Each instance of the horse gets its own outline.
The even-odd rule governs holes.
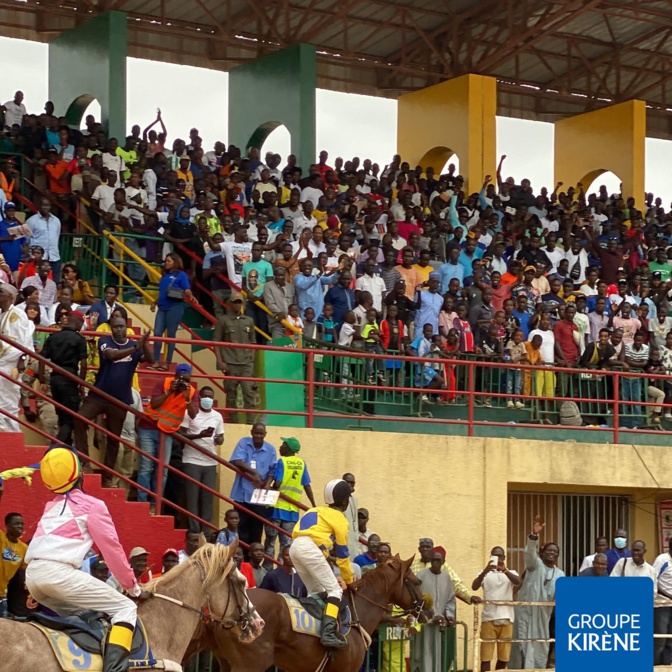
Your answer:
[[[191,555],[189,559],[162,576],[141,587],[150,595],[138,604],[138,615],[145,627],[149,644],[156,660],[164,662],[172,669],[178,669],[174,660],[178,665],[201,622],[207,622],[214,628],[228,631],[236,642],[247,644],[251,642],[262,632],[264,624],[245,592],[245,579],[236,568],[233,559],[236,545],[204,544]],[[0,638],[3,654],[0,660],[0,672],[61,672],[61,667],[45,635],[30,624],[11,620],[0,619]]]
[[[201,650],[211,649],[222,670],[233,672],[263,672],[272,666],[291,672],[314,672],[322,667],[322,672],[357,672],[363,663],[368,645],[358,627],[352,627],[347,636],[348,646],[333,652],[325,662],[325,650],[318,637],[296,633],[292,628],[286,602],[279,594],[262,589],[248,590],[250,599],[266,624],[262,633],[252,646],[242,646],[228,632],[205,625],[190,646],[185,659]],[[402,562],[398,555],[366,573],[347,594],[354,626],[361,626],[371,637],[385,616],[391,615],[391,603],[418,617],[423,610],[423,597],[420,589],[421,583],[410,570],[413,558]]]

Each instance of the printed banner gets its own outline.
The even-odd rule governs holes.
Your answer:
[[[670,537],[672,537],[672,500],[666,500],[657,503],[659,526],[659,553],[663,553],[667,551]]]
[[[563,577],[556,582],[556,672],[593,672],[601,670],[612,672],[647,672],[653,670],[653,588],[651,578],[639,578]]]

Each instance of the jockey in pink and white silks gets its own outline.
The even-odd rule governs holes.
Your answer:
[[[44,485],[57,495],[51,502],[47,503],[27,553],[26,585],[34,599],[60,615],[68,615],[78,610],[87,609],[103,612],[110,617],[112,625],[105,648],[103,672],[120,672],[126,669],[138,609],[133,601],[110,586],[80,569],[86,555],[95,543],[103,556],[111,572],[127,592],[138,597],[142,593],[120,543],[114,524],[104,502],[81,491],[82,478],[79,460],[72,450],[59,447],[47,451],[40,464],[40,472]]]

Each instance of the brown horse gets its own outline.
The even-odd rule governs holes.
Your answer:
[[[144,587],[153,596],[139,604],[138,613],[144,625],[156,660],[180,662],[200,623],[207,619],[218,628],[227,630],[236,641],[249,643],[258,636],[264,625],[245,592],[245,580],[233,563],[234,546],[205,544],[192,555],[189,560]],[[0,672],[60,672],[61,668],[44,634],[29,624],[0,618],[0,640],[3,654],[0,658]]]
[[[187,655],[195,654],[197,650],[211,649],[223,669],[232,672],[263,672],[273,665],[288,672],[315,672],[323,661],[326,652],[318,637],[293,632],[285,600],[278,594],[266,590],[252,589],[247,593],[265,623],[264,631],[250,647],[241,646],[228,632],[208,625],[189,649]],[[391,613],[389,605],[394,604],[416,615],[420,614],[423,604],[419,580],[409,571],[413,558],[403,562],[398,556],[366,573],[348,595],[353,620],[359,622],[369,635],[373,634],[385,616]],[[338,650],[325,666],[322,672],[355,672],[360,669],[365,657],[367,648],[362,635],[357,628],[352,628],[347,636],[348,647]],[[352,604],[354,594],[354,610]]]

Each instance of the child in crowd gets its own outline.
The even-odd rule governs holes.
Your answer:
[[[287,322],[301,333],[296,333],[288,328],[286,330],[286,335],[292,337],[295,343],[299,343],[303,329],[303,321],[300,316],[300,307],[296,304],[289,304],[288,311]]]
[[[344,316],[342,325],[339,332],[338,345],[346,347],[352,347],[355,341],[361,341],[360,327],[356,325],[356,318],[353,311],[347,311]],[[355,381],[349,378],[351,362],[349,358],[345,357],[342,362],[342,383],[351,384]],[[352,398],[355,395],[352,389],[347,390],[343,388],[341,394],[342,397]],[[356,366],[356,360],[351,364]]]
[[[336,323],[333,319],[334,309],[332,304],[326,303],[323,308],[323,312],[318,318],[316,325],[317,331],[317,338],[327,343],[336,343],[338,339],[336,328]]]
[[[381,321],[381,334],[382,346],[385,351],[399,354],[403,352],[403,341],[405,334],[405,330],[404,323],[398,319],[398,308],[395,304],[387,307],[386,318]],[[390,383],[394,386],[400,386],[402,377],[402,362],[398,359],[394,360],[385,360],[385,368],[387,372],[392,372]],[[388,373],[386,377],[390,377]]]
[[[527,362],[527,351],[524,342],[524,333],[519,329],[514,332],[512,339],[507,342],[504,356],[504,360],[513,364]],[[506,374],[506,391],[509,396],[507,398],[507,408],[523,408],[524,404],[520,398],[514,400],[513,396],[517,397],[521,394],[522,384],[521,370],[508,368]]]
[[[317,325],[315,322],[315,310],[311,307],[306,307],[304,314],[303,335],[305,339],[309,339],[314,340],[317,336]]]
[[[364,340],[365,351],[376,354],[384,354],[382,343],[381,331],[377,322],[377,314],[375,309],[372,308],[366,311],[366,323],[361,329],[361,335]],[[382,372],[383,360],[375,359],[367,359],[368,383],[373,385],[377,379],[373,372],[377,372],[378,382],[384,382],[384,378]]]

